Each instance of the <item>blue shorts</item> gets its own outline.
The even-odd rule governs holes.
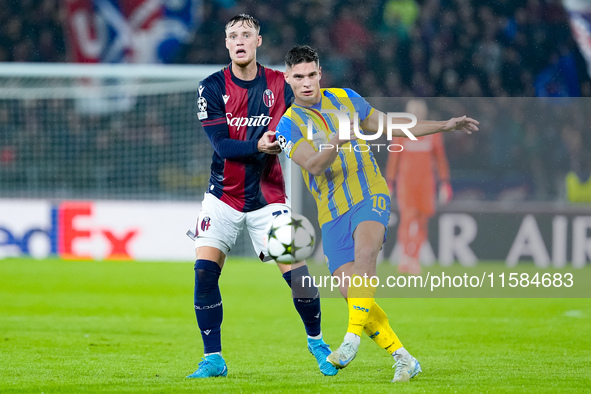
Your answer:
[[[348,211],[342,215],[324,224],[321,229],[323,249],[329,271],[333,274],[336,269],[349,262],[354,261],[355,255],[355,248],[353,234],[356,228],[361,222],[370,221],[374,221],[382,223],[385,227],[384,242],[386,238],[390,212],[390,197],[385,194],[375,194],[355,205]]]

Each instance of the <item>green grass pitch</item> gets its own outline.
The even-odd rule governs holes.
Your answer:
[[[232,258],[224,269],[220,284],[224,303],[223,351],[229,370],[227,378],[189,380],[184,377],[196,369],[202,353],[201,342],[193,311],[193,266],[188,264],[111,262],[67,262],[56,260],[9,259],[0,261],[0,393],[20,392],[24,393],[121,391],[128,392],[324,392],[329,393],[430,392],[589,392],[591,386],[591,299],[514,299],[450,298],[380,299],[379,303],[389,315],[391,324],[407,348],[420,360],[424,372],[407,384],[390,384],[393,374],[391,357],[365,336],[355,362],[334,377],[323,377],[307,350],[303,327],[292,305],[289,291],[275,266]],[[333,348],[339,345],[346,329],[347,305],[339,298],[322,299],[324,338]]]

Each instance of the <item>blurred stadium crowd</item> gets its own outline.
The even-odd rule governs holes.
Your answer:
[[[263,64],[282,64],[284,54],[296,43],[306,43],[320,50],[324,86],[350,87],[367,97],[544,97],[591,96],[591,83],[569,28],[566,14],[558,0],[368,0],[363,2],[328,0],[278,1],[204,0],[202,22],[192,41],[180,50],[174,63],[203,64],[226,64],[229,60],[223,41],[223,28],[228,19],[240,12],[250,13],[260,20],[263,43],[257,58]],[[35,116],[20,115],[19,103],[0,107],[0,179],[15,188],[27,178],[31,167],[38,166],[37,173],[65,166],[83,171],[80,176],[58,180],[64,188],[125,190],[138,181],[149,192],[178,190],[180,184],[187,181],[198,191],[207,177],[186,175],[201,165],[190,158],[199,148],[192,148],[187,155],[174,155],[175,137],[181,150],[183,142],[166,112],[153,103],[142,109],[147,116],[144,120],[137,112],[128,119],[82,119],[73,113],[49,127],[48,135],[40,135],[43,112],[40,108]],[[477,99],[482,106],[469,115],[483,114],[482,133],[476,138],[453,137],[445,139],[457,198],[554,200],[564,198],[564,179],[568,171],[575,171],[584,181],[591,173],[591,160],[584,147],[590,145],[590,135],[580,104],[589,103],[587,98],[566,110],[557,104],[546,111],[558,115],[552,123],[534,113],[514,111],[522,106],[512,99],[505,107]],[[0,62],[67,62],[63,17],[58,0],[12,0],[0,9]],[[84,172],[82,163],[105,162],[103,174],[90,165]],[[31,105],[37,107],[66,104],[57,102]],[[191,116],[193,106],[186,106],[184,117]],[[512,116],[505,116],[501,108],[511,110]],[[150,123],[158,125],[146,135]],[[65,143],[69,146],[68,152],[61,152]],[[200,137],[195,143],[207,142]],[[47,183],[56,176],[48,175]],[[109,164],[120,162],[123,167]]]
[[[307,43],[319,51],[324,72],[324,86],[351,86],[366,96],[382,97],[443,96],[534,96],[537,89],[546,95],[590,96],[591,86],[582,60],[571,37],[566,14],[559,1],[521,0],[370,0],[362,2],[333,0],[284,2],[275,0],[260,2],[222,0],[205,5],[204,23],[182,59],[191,63],[228,63],[227,51],[221,42],[225,22],[238,11],[246,11],[260,19],[263,42],[258,59],[264,64],[282,64],[284,55],[295,44]],[[546,84],[544,70],[565,76]]]

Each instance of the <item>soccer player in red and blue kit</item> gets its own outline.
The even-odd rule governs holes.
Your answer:
[[[262,41],[259,23],[252,16],[241,14],[231,19],[225,27],[226,44],[231,60],[230,65],[206,78],[199,86],[198,117],[214,149],[209,185],[204,197],[195,232],[196,253],[194,307],[204,346],[204,357],[196,371],[189,378],[227,376],[227,366],[221,354],[222,301],[218,281],[227,255],[245,224],[249,232],[256,252],[261,260],[268,261],[263,243],[265,229],[275,216],[290,213],[281,167],[277,155],[282,151],[272,132],[294,97],[291,88],[285,82],[282,72],[265,68],[256,62],[256,50]],[[294,305],[304,324],[307,335],[308,349],[316,359],[323,375],[334,375],[338,372],[325,358],[332,352],[322,338],[319,291],[315,286],[302,287],[302,278],[309,275],[305,261],[289,265],[277,264],[284,278],[293,291]]]

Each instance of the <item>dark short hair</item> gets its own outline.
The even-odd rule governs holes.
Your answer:
[[[254,27],[257,32],[257,34],[260,30],[260,25],[259,21],[252,16],[247,14],[239,14],[230,19],[230,20],[225,26],[225,30],[237,24],[242,23],[249,27]]]
[[[286,55],[284,60],[287,67],[292,67],[297,64],[315,62],[318,67],[319,63],[319,58],[318,54],[314,49],[307,45],[297,45],[290,50]]]

